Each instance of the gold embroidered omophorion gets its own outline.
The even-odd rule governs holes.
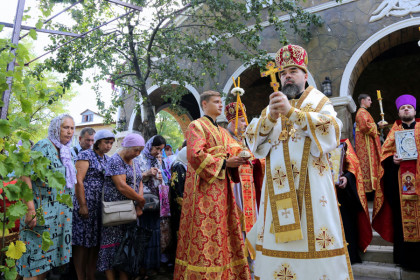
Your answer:
[[[257,158],[266,158],[265,183],[262,190],[260,209],[264,209],[263,215],[259,215],[256,223],[247,236],[250,242],[257,249],[254,269],[255,279],[267,280],[276,279],[321,279],[326,275],[335,279],[353,279],[351,268],[341,223],[339,211],[326,153],[337,147],[342,125],[327,97],[312,87],[308,87],[298,100],[290,100],[292,108],[286,116],[275,121],[270,118],[269,106],[263,111],[260,118],[252,120],[247,130],[246,136],[251,150]]]

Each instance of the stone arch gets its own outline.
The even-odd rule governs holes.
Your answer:
[[[164,111],[170,114],[178,123],[184,135],[184,137],[186,136],[185,134],[189,124],[193,120],[190,114],[188,113],[184,113],[186,114],[179,115],[169,107],[171,105],[167,104],[162,106],[156,110],[156,114],[160,112],[160,111]]]
[[[420,25],[420,17],[415,17],[409,19],[403,20],[386,27],[369,37],[354,53],[347,64],[343,74],[340,86],[340,96],[352,96],[357,80],[370,62],[381,54],[395,46],[414,40],[418,40],[418,25]]]
[[[182,129],[186,122],[190,123],[189,122],[194,119],[198,118],[203,115],[203,111],[199,105],[200,95],[198,91],[191,85],[187,84],[185,87],[189,93],[185,95],[181,101],[181,106],[185,108],[189,113],[179,116],[174,112],[168,108],[170,104],[164,101],[161,97],[164,93],[162,89],[158,86],[154,85],[147,89],[147,93],[150,97],[152,99],[152,103],[155,107],[155,113],[157,113],[161,110],[164,110],[168,112],[176,118]],[[128,131],[132,131],[134,126],[137,119],[137,113],[135,109],[133,109],[128,127]],[[180,83],[173,81],[170,85],[178,86]],[[141,106],[142,102],[137,103]],[[182,120],[182,123],[179,122]]]

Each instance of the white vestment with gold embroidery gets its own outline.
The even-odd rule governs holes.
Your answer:
[[[247,129],[246,136],[251,150],[257,158],[266,158],[266,170],[261,198],[260,213],[256,223],[246,237],[255,250],[255,279],[271,280],[275,279],[302,280],[348,280],[353,278],[331,173],[326,154],[338,146],[342,124],[327,96],[309,86],[298,100],[290,101],[293,107],[286,118],[273,121],[269,116],[269,107],[264,111],[259,119],[253,119]]]

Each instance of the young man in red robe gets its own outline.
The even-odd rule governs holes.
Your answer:
[[[239,156],[231,156],[230,145],[232,144],[229,132],[217,125],[216,119],[222,112],[223,104],[219,93],[214,91],[206,91],[200,95],[200,104],[204,112],[205,116],[191,122],[186,132],[188,168],[184,191],[175,267],[174,279],[194,279],[247,280],[251,278],[241,231],[240,218],[232,190],[229,184],[228,173],[229,169],[238,167],[247,161]]]
[[[372,102],[370,96],[366,94],[361,94],[358,98],[360,107],[355,117],[356,125],[355,145],[357,155],[362,173],[364,187],[366,194],[376,190],[379,184],[379,179],[383,171],[380,163],[381,147],[378,130],[375,122],[368,110],[370,107]]]

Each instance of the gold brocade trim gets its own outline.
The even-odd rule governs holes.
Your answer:
[[[308,181],[307,175],[307,171],[308,169],[307,164],[309,160],[310,148],[311,140],[308,136],[305,140],[304,144],[304,148],[301,162],[300,177],[298,195],[299,214],[300,213],[302,213],[303,201],[303,196],[305,192],[307,183]],[[304,178],[304,180],[301,179]]]
[[[295,107],[298,108],[300,108],[304,101],[307,97],[314,87],[312,86],[310,86],[307,88],[306,89],[302,95],[299,99]]]
[[[194,183],[194,190],[192,194],[192,212],[194,216],[195,211],[196,203],[195,205],[196,195],[196,187],[198,186],[198,182],[200,178],[196,173]],[[193,225],[195,223],[191,222],[189,230],[189,233],[190,239],[192,235]],[[189,256],[191,245],[193,243],[189,242],[188,243],[187,250],[187,254],[185,255]],[[187,272],[187,268],[184,273],[184,279],[186,279]]]
[[[340,130],[338,124],[336,120],[333,116],[329,116],[328,114],[328,116],[331,120],[335,130],[336,139],[337,143],[337,146],[341,145],[340,144]]]
[[[369,183],[369,187],[367,188],[365,185],[365,189],[369,189],[367,190],[371,191],[375,190],[375,189],[372,182],[373,182],[373,168],[371,155],[370,142],[370,136],[366,134],[365,133],[365,138],[368,158],[369,160],[369,167],[370,177],[371,179]]]
[[[402,200],[410,200],[417,201],[418,199],[418,195],[416,194],[412,195],[402,195]]]
[[[269,183],[267,182],[268,180],[266,182],[266,186],[264,196],[264,225],[263,229],[265,229],[266,214],[267,210],[268,193],[268,185]],[[266,169],[267,171],[267,166]]]
[[[326,102],[330,101],[329,100],[325,95],[321,100],[317,106],[315,110],[317,112],[319,112],[326,103]]]
[[[250,241],[246,238],[245,239],[245,246],[248,250],[251,258],[253,260],[255,260],[256,254],[256,252]]]
[[[345,251],[346,260],[348,272],[349,274],[350,280],[353,280],[354,278],[352,271],[351,263],[347,247],[346,248],[346,243],[348,246],[345,236],[344,228],[341,215],[339,215],[340,220],[343,243],[343,244]],[[337,205],[337,211],[341,211],[338,209],[340,205],[337,198],[336,199]],[[336,198],[338,197],[336,195]],[[336,192],[334,193],[336,194]]]
[[[271,116],[271,114],[268,114],[267,116],[268,120],[272,122],[273,123],[277,123],[277,120],[274,120]]]
[[[247,259],[246,258],[234,261],[226,265],[222,266],[216,266],[206,267],[196,266],[188,264],[188,262],[178,259],[175,260],[176,264],[186,267],[185,272],[186,273],[189,269],[189,271],[200,272],[222,272],[226,270],[235,266],[248,264],[247,263]]]
[[[315,130],[316,132],[316,130],[313,122],[311,117],[309,113],[307,111],[307,117],[309,124],[311,132],[318,148],[320,152],[320,155],[324,154],[323,153],[323,151],[318,139],[317,138]]]
[[[256,245],[256,251],[258,251],[262,252],[262,255],[279,258],[300,259],[312,259],[327,258],[345,255],[347,251],[345,247],[337,249],[320,251],[306,252],[283,251],[280,251],[268,249],[263,248],[262,245]]]
[[[259,136],[264,137],[268,136],[270,133],[265,134],[260,132],[259,135]]]
[[[196,174],[200,174],[206,166],[211,159],[211,158],[210,154],[207,154],[206,158],[205,158],[196,171]]]
[[[268,187],[268,190],[270,198],[270,202],[271,210],[273,218],[273,223],[270,229],[270,232],[272,229],[277,243],[290,241],[299,240],[303,238],[302,233],[300,235],[295,235],[293,239],[289,240],[289,239],[284,240],[280,238],[288,238],[291,236],[287,236],[281,231],[286,230],[295,230],[296,228],[291,229],[296,225],[300,226],[299,212],[298,211],[296,194],[293,181],[293,175],[292,178],[292,185],[290,185],[290,177],[289,180],[289,185],[290,191],[288,192],[291,200],[292,200],[293,210],[293,214],[295,218],[295,224],[287,225],[281,227],[278,213],[277,202],[278,200],[274,192],[272,176],[271,172],[271,162],[270,158],[271,154],[268,154],[266,159],[267,171],[266,169],[267,178],[266,183]],[[289,167],[291,170],[291,165],[289,161]],[[288,147],[287,142],[283,147],[287,146]],[[295,196],[293,200],[293,191]]]
[[[298,225],[298,227],[293,229],[299,229],[301,228],[300,221],[300,217],[301,213],[299,211],[298,198],[296,192],[293,173],[292,166],[290,158],[289,147],[289,146],[287,142],[283,144],[284,163],[285,161],[286,172],[289,184],[289,192],[291,197],[290,197],[292,204],[293,214],[295,218],[295,225]],[[296,238],[291,240],[299,240],[303,238],[302,232],[299,233],[301,234],[297,233]],[[301,185],[304,180],[303,181],[301,176],[300,178],[299,185]],[[304,162],[302,162],[302,165],[304,165]],[[305,156],[304,154],[303,157]]]
[[[296,109],[292,106],[286,115],[286,118],[290,118],[290,117],[293,113],[295,110]]]
[[[268,107],[269,106],[265,107],[261,113],[261,117],[265,117],[266,116],[266,112]]]
[[[260,280],[260,277],[254,275],[254,279],[256,280]]]
[[[202,121],[202,125],[204,125],[208,131],[214,132],[212,134],[212,135],[215,139],[215,141],[218,145],[216,146],[219,146],[226,147],[224,141],[222,141],[222,134],[219,128],[214,126],[214,124],[210,122],[210,121],[207,117],[203,117],[199,119]],[[219,136],[219,140],[217,137],[215,136]]]
[[[376,130],[376,126],[374,126],[367,132],[369,133],[374,132],[372,131]],[[374,133],[377,134],[377,132]]]
[[[207,153],[211,153],[213,151],[218,148],[225,148],[225,146],[219,145],[217,146],[212,147],[208,149],[207,148]]]
[[[219,165],[218,169],[217,167],[218,173],[216,173],[220,175],[216,176],[213,176],[208,182],[208,184],[212,184],[216,179],[221,179],[221,180],[225,179],[226,173],[222,171],[224,171],[227,169],[222,170],[223,165],[223,161],[220,161]]]
[[[403,235],[404,242],[416,242],[420,241],[420,233],[419,231],[420,227],[418,221],[420,219],[418,216],[420,212],[418,208],[420,204],[420,198],[417,194],[409,195],[402,195],[403,189],[403,185],[401,172],[405,172],[405,170],[401,171],[401,166],[398,171],[399,194],[400,200],[400,208],[402,221]],[[408,215],[412,218],[408,218],[406,212],[408,207],[411,207],[412,215]],[[409,232],[408,230],[407,223],[411,229],[414,232]],[[407,206],[407,200],[412,206]],[[417,181],[416,175],[414,175],[416,183]],[[413,203],[416,204],[418,205],[413,205]]]
[[[311,191],[311,186],[309,182],[309,174],[306,174],[307,177],[305,189],[305,207],[306,211],[307,227],[308,247],[308,251],[310,252],[314,252],[316,251],[314,225],[314,221],[312,204]]]

